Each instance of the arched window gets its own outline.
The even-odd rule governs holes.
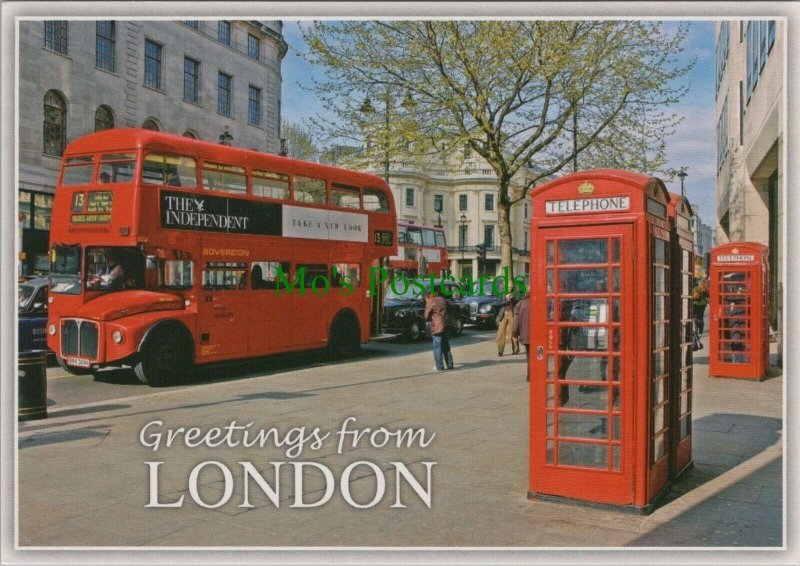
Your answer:
[[[105,105],[102,105],[97,108],[95,115],[95,132],[114,128],[114,117],[111,108]]]
[[[50,90],[44,95],[43,112],[44,117],[43,128],[43,150],[44,154],[54,156],[62,156],[66,143],[66,126],[67,108],[65,99],[58,91]]]
[[[148,118],[143,122],[142,127],[142,128],[156,131],[160,131],[158,124],[154,119],[150,118]]]

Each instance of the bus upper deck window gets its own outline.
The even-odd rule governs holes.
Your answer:
[[[358,209],[361,207],[360,191],[357,187],[353,187],[334,183],[332,186],[332,204],[335,206],[347,208]]]
[[[97,183],[101,184],[110,183],[129,182],[133,180],[136,160],[135,162],[135,153],[114,153],[110,154],[102,154],[100,160],[100,166],[98,172]]]
[[[244,167],[231,165],[212,163],[207,162],[203,164],[203,188],[210,190],[214,190],[232,193],[245,194],[247,189],[246,171]]]
[[[294,178],[294,200],[298,202],[304,202],[322,204],[326,204],[326,195],[325,180],[295,175]]]
[[[436,245],[435,237],[434,235],[434,231],[426,228],[422,230],[422,243],[423,245],[432,247]]]
[[[363,205],[365,210],[377,212],[389,212],[389,207],[388,200],[384,192],[374,189],[366,188],[364,191]]]
[[[288,175],[285,174],[253,169],[252,174],[252,187],[253,195],[263,197],[279,199],[289,199],[289,182]]]
[[[187,187],[196,188],[196,163],[194,159],[189,157],[158,154],[147,154],[144,159],[142,173],[142,182],[152,184]]]
[[[82,156],[80,157],[70,158],[66,160],[62,179],[62,185],[66,186],[77,185],[85,185],[91,182],[94,160],[93,156]]]

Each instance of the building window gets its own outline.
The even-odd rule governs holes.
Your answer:
[[[62,54],[67,54],[67,21],[44,21],[44,47]]]
[[[437,195],[434,195],[434,211],[438,212],[442,212],[444,210],[443,205],[443,195],[439,194],[435,194]]]
[[[261,89],[253,86],[249,84],[248,105],[248,124],[259,126],[261,118]]]
[[[493,211],[494,209],[494,194],[488,193],[489,194],[485,194],[485,210],[488,211]]]
[[[251,34],[248,34],[247,44],[248,56],[259,61],[260,57],[260,42],[259,38]]]
[[[729,48],[730,23],[726,21],[721,24],[716,47],[716,92],[718,93],[724,73],[728,56]]]
[[[184,20],[183,23],[188,26],[195,29],[199,29],[199,21],[197,20]]]
[[[62,156],[66,143],[66,121],[67,111],[66,102],[63,96],[56,91],[50,90],[45,94],[43,108],[44,119],[43,128],[43,150],[44,154],[54,156]]]
[[[459,226],[459,248],[463,248],[467,246],[468,225],[464,224]]]
[[[768,20],[768,33],[767,31],[768,38],[768,52],[771,52],[773,46],[775,41],[776,26],[776,22],[773,20]]]
[[[459,195],[459,209],[460,211],[464,211],[468,210],[468,195],[466,194],[463,194]]]
[[[161,82],[162,60],[162,46],[150,40],[145,40],[145,76],[144,85],[161,91],[162,84]]]
[[[115,72],[115,44],[116,30],[114,21],[98,21],[96,24],[96,67],[109,72]]]
[[[406,188],[406,206],[410,207],[414,207],[414,202],[415,192],[413,188]]]
[[[151,118],[147,118],[143,123],[141,128],[155,131],[159,131],[160,129],[157,122],[153,119]]]
[[[722,111],[717,124],[717,166],[719,172],[728,154],[728,98],[726,97],[723,104]]]
[[[97,108],[95,115],[95,132],[111,129],[114,127],[114,119],[112,109],[105,105],[102,105]]]
[[[232,78],[231,76],[221,72],[219,72],[218,79],[218,112],[229,117],[231,114],[231,100]]]
[[[226,21],[219,21],[218,26],[218,40],[222,43],[227,45],[231,45],[231,36],[230,34],[231,30],[231,26],[230,22]]]
[[[528,207],[527,203],[528,202],[524,203],[524,219],[527,219],[528,217]]]
[[[758,81],[759,75],[764,67],[774,41],[774,21],[764,21],[753,21],[747,22],[746,33],[747,38],[746,61],[747,83],[747,101],[749,101]]]
[[[524,232],[523,235],[523,248],[526,253],[528,250],[529,239],[528,232]]]
[[[199,103],[199,75],[200,63],[188,57],[184,57],[184,78],[183,99],[188,102],[195,103],[195,104]]]
[[[486,248],[490,248],[494,246],[494,225],[486,224],[484,227],[484,244]]]

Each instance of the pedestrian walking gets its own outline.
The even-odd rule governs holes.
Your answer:
[[[504,353],[506,342],[510,339],[512,348],[512,354],[519,353],[519,339],[513,335],[514,315],[514,307],[516,302],[512,293],[505,295],[506,302],[501,306],[496,319],[497,327],[497,335],[496,337],[498,356],[502,357]]]
[[[449,342],[449,333],[447,313],[447,304],[444,298],[436,294],[432,285],[427,292],[425,304],[424,317],[426,321],[430,321],[435,365],[435,370],[440,371],[447,369],[453,369],[454,364]]]
[[[693,290],[692,296],[693,302],[693,316],[696,330],[698,335],[703,333],[705,310],[709,299],[708,280],[704,278],[704,279],[698,281]]]
[[[530,381],[530,326],[529,322],[530,312],[529,301],[531,292],[527,291],[524,297],[516,305],[514,311],[514,317],[512,335],[517,338],[519,342],[525,347],[526,353],[527,366],[526,375],[527,381]]]

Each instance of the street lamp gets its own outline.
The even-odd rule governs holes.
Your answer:
[[[390,121],[391,99],[389,86],[387,84],[385,92],[384,123],[385,136],[384,145],[384,158],[383,162],[384,174],[384,180],[389,184],[389,168],[390,164],[389,145],[389,131]],[[367,96],[358,110],[363,114],[366,115],[372,115],[376,110],[368,96]],[[407,93],[403,101],[400,106],[408,111],[416,105],[411,93]]]
[[[228,127],[227,124],[224,128],[224,132],[219,137],[219,143],[223,145],[230,146],[234,138],[228,131]]]
[[[441,215],[442,210],[443,212],[443,202],[440,200],[435,198],[434,203],[434,209],[437,214],[438,218],[437,219],[437,223],[434,227],[442,228]]]
[[[677,175],[680,179],[681,185],[681,196],[685,198],[684,180],[688,175],[683,167],[681,169],[677,174]]]

